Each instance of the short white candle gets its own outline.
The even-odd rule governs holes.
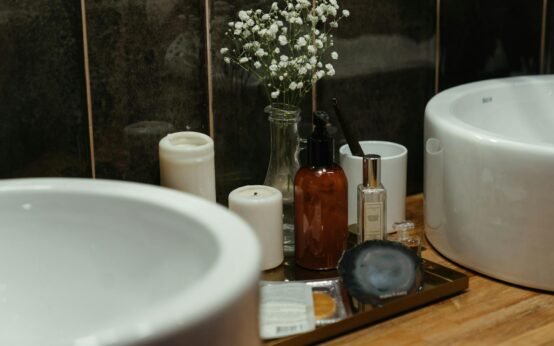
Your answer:
[[[188,131],[169,134],[159,142],[160,173],[161,185],[194,194],[214,202],[216,201],[214,154],[214,144],[212,139],[208,136],[201,133]]]
[[[274,268],[280,265],[283,261],[283,240],[282,219],[283,215],[282,206],[282,195],[280,191],[272,187],[260,185],[253,185],[238,188],[232,191],[229,196],[229,208],[240,216],[251,225],[257,234],[262,248],[262,262],[263,270]]]

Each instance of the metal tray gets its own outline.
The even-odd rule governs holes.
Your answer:
[[[348,305],[350,311],[349,316],[344,319],[334,323],[318,327],[313,331],[283,338],[266,341],[263,345],[278,345],[287,346],[313,344],[350,332],[361,327],[367,326],[424,305],[462,292],[468,288],[468,277],[464,274],[424,259],[424,284],[418,292],[405,296],[392,298],[384,301],[382,305],[377,307],[370,305],[361,304],[347,294],[345,288],[343,296],[344,303]],[[263,273],[262,280],[271,281],[296,281],[334,279],[338,278],[338,274],[335,270],[331,271],[314,271],[306,270],[295,265],[293,256],[286,256],[284,264],[275,269]]]

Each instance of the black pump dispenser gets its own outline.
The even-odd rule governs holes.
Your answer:
[[[318,167],[329,166],[334,163],[334,139],[328,135],[326,127],[329,122],[329,115],[322,111],[313,112],[313,119],[314,129],[312,134],[308,139],[308,166]]]

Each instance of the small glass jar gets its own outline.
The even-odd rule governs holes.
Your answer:
[[[387,240],[389,240],[401,243],[405,246],[412,250],[419,256],[421,255],[421,237],[413,222],[408,220],[396,222],[393,225],[393,232],[387,236]]]

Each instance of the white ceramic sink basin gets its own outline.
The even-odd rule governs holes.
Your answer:
[[[484,81],[452,88],[437,95],[427,104],[425,122],[425,200],[426,234],[431,243],[442,253],[458,263],[493,277],[525,286],[554,291],[554,252],[552,248],[554,241],[554,76],[533,76]]]
[[[258,343],[257,324],[257,283],[260,267],[259,244],[248,225],[222,207],[187,194],[147,185],[120,182],[77,179],[22,179],[0,181],[0,345],[133,345],[138,344],[189,345],[248,345]]]

